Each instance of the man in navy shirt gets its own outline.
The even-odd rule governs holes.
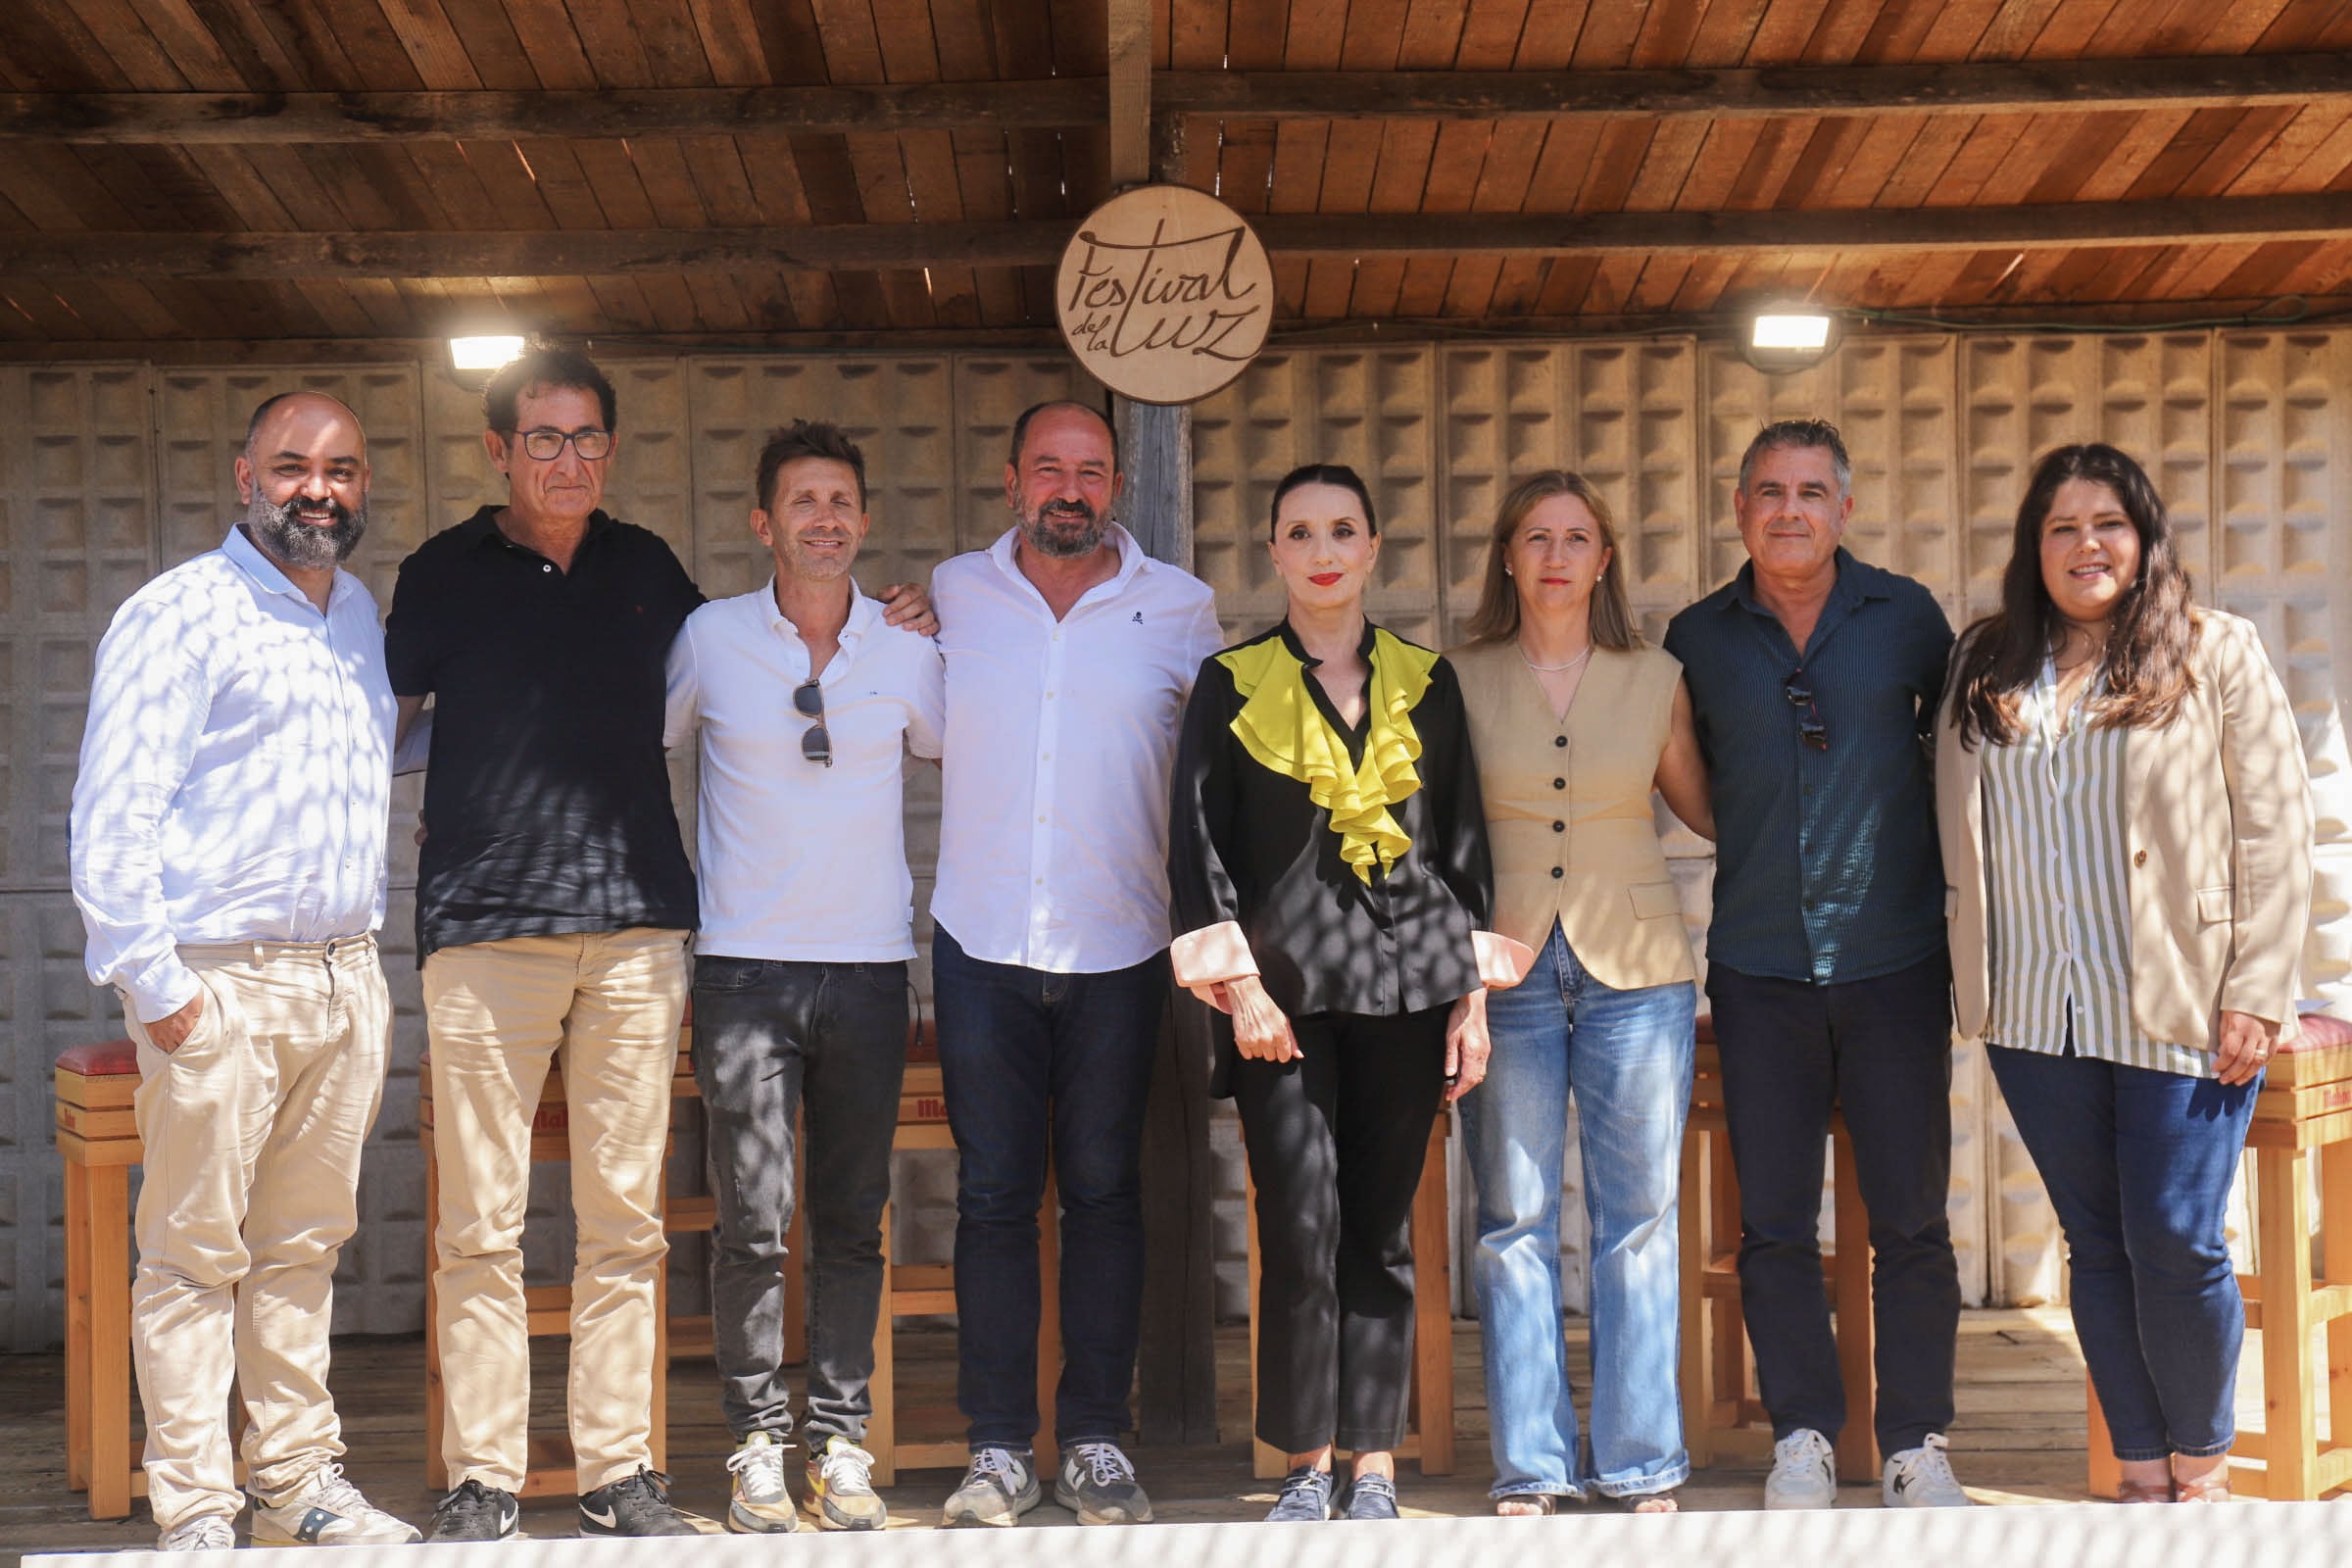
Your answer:
[[[1836,1497],[1834,1451],[1846,1404],[1823,1286],[1817,1234],[1824,1147],[1833,1106],[1844,1108],[1873,1245],[1879,1438],[1888,1506],[1965,1505],[1945,1456],[1960,1295],[1948,1224],[1950,1037],[1949,977],[1928,740],[1953,639],[1944,613],[1922,584],[1857,561],[1839,545],[1852,506],[1849,460],[1834,425],[1791,419],[1762,429],[1743,456],[1734,510],[1750,560],[1734,580],[1674,617],[1664,646],[1684,662],[1719,829],[1707,976],[1741,1208],[1740,1298],[1776,1443],[1767,1508],[1829,1507]]]

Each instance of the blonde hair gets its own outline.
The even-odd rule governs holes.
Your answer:
[[[1518,527],[1539,504],[1557,496],[1578,498],[1592,514],[1609,559],[1589,600],[1590,635],[1594,646],[1619,652],[1642,646],[1625,588],[1620,547],[1611,512],[1596,487],[1577,472],[1548,468],[1521,478],[1504,498],[1493,528],[1480,601],[1465,629],[1473,643],[1500,642],[1517,636],[1521,619],[1519,598],[1505,567],[1508,549]]]

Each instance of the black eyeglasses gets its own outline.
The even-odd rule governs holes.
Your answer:
[[[1798,712],[1798,730],[1802,743],[1815,750],[1826,752],[1829,746],[1826,724],[1820,715],[1810,684],[1801,669],[1786,679],[1783,684],[1784,696]]]
[[[592,462],[609,457],[614,433],[608,429],[589,426],[567,432],[550,426],[508,433],[518,438],[526,454],[536,461],[552,461],[558,458],[567,442],[581,460]]]
[[[804,759],[829,767],[833,760],[828,732],[823,721],[823,696],[818,678],[814,675],[793,690],[793,705],[797,712],[812,721],[811,727],[802,736],[801,749]]]

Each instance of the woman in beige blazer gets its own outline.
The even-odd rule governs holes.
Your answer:
[[[2000,611],[1963,635],[1940,719],[1936,752],[1937,800],[1959,1029],[1985,1038],[1994,1074],[2054,1203],[2069,1247],[2074,1322],[2123,1467],[2121,1501],[2225,1500],[2243,1307],[2224,1237],[2225,1208],[2266,1061],[2293,1026],[2296,965],[2310,906],[2311,821],[2305,760],[2286,698],[2249,622],[2192,605],[2166,511],[2141,467],[2112,446],[2066,446],[2041,461],[2020,507]]]
[[[1494,872],[1494,930],[1539,952],[1527,980],[1488,998],[1493,1050],[1486,1083],[1461,1102],[1480,1197],[1476,1269],[1499,1513],[1543,1514],[1591,1489],[1642,1511],[1672,1511],[1671,1493],[1688,1475],[1677,1382],[1678,1301],[1676,1211],[1682,1136],[1693,1070],[1694,962],[1651,812],[1653,786],[1682,819],[1711,837],[1706,782],[1678,662],[1634,631],[1606,503],[1580,475],[1552,470],[1523,479],[1504,501],[1494,526],[1472,644],[1450,654],[1468,712]],[[1562,1342],[1558,1225],[1569,1096],[1578,1102],[1592,1258],[1592,1389],[1590,1445],[1581,1446]]]

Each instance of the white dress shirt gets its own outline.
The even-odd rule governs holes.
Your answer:
[[[1108,529],[1122,556],[1116,575],[1089,590],[1059,621],[1015,560],[1016,530],[938,567],[931,586],[948,671],[943,818],[933,917],[975,959],[1058,973],[1101,973],[1140,963],[1169,944],[1166,852],[1170,775],[1181,711],[1201,662],[1223,644],[1209,587],[1176,567],[1151,560],[1125,529]]]
[[[359,579],[338,569],[323,613],[239,529],[231,528],[221,547],[157,576],[122,605],[100,645],[71,814],[71,879],[88,936],[86,966],[92,982],[121,987],[143,1023],[172,1014],[199,992],[195,976],[177,957],[177,945],[253,941],[313,942],[369,934],[383,921],[394,711],[375,602]]]
[[[805,758],[801,743],[813,721],[796,710],[792,693],[809,677],[809,650],[776,603],[772,582],[759,591],[706,604],[690,615],[670,647],[664,741],[673,748],[699,732],[698,852],[702,921],[696,952],[737,957],[823,962],[885,962],[911,958],[912,883],[904,848],[903,780],[906,743],[928,757],[940,752],[945,682],[939,651],[930,639],[888,625],[878,603],[856,590],[837,650],[819,678],[833,761],[829,767]]]

